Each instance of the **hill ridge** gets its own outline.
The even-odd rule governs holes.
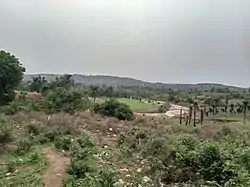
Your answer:
[[[207,82],[201,83],[188,84],[180,83],[171,83],[155,82],[151,82],[140,80],[135,78],[125,77],[106,75],[90,75],[72,74],[72,78],[76,84],[91,85],[91,84],[98,85],[119,86],[145,86],[157,88],[161,88],[168,89],[168,88],[176,90],[190,90],[194,89],[200,91],[209,90],[213,88],[217,89],[221,88],[222,89],[228,89],[231,91],[243,91],[248,89],[246,88],[222,84],[218,83],[205,83]],[[44,77],[49,81],[53,81],[57,77],[63,76],[61,75],[63,74],[44,73],[40,73],[38,74],[25,74],[23,79],[25,82],[29,81],[34,77],[40,75]]]

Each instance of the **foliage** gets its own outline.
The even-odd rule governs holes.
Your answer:
[[[130,109],[128,105],[121,103],[116,100],[112,99],[110,99],[101,104],[96,104],[93,109],[95,111],[93,112],[99,113],[106,116],[112,116],[117,118],[121,120],[132,120],[133,118],[133,113],[131,109]]]
[[[0,144],[3,144],[8,143],[12,141],[12,131],[10,127],[5,120],[1,120],[0,123]]]
[[[32,91],[34,91],[38,93],[41,93],[43,90],[43,88],[47,82],[45,79],[45,77],[41,77],[40,75],[36,77],[32,77],[32,81],[29,83],[30,91],[34,92]]]
[[[66,74],[65,75],[58,77],[56,77],[56,79],[54,81],[50,82],[48,86],[50,90],[51,89],[52,90],[58,87],[62,87],[68,89],[73,86],[74,86],[74,82],[72,78],[71,80],[72,75]]]
[[[0,51],[0,105],[2,105],[14,100],[15,95],[14,93],[14,89],[18,86],[21,81],[23,77],[23,72],[25,72],[25,69],[16,57],[7,52],[3,51]]]
[[[54,141],[55,141],[55,147],[58,149],[66,150],[67,151],[69,150],[71,145],[71,141],[72,137],[71,136],[63,135],[65,136],[60,136],[56,137]]]
[[[45,110],[46,108],[47,112],[52,113],[63,111],[67,113],[73,114],[75,111],[84,110],[88,108],[90,104],[89,100],[85,97],[79,92],[75,90],[67,90],[63,88],[59,87],[52,91],[46,96],[44,101],[45,103]]]

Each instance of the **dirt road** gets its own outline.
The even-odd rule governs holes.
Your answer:
[[[183,115],[188,113],[189,109],[186,107],[184,107],[179,105],[173,104],[169,104],[171,105],[170,109],[164,114],[167,115],[169,117],[175,117],[180,116],[180,111],[182,108],[182,113]]]
[[[167,116],[171,118],[174,117],[179,117],[181,108],[183,110],[182,114],[184,115],[188,113],[189,109],[186,107],[184,107],[179,105],[173,104],[170,103],[171,107],[169,109],[166,113],[136,113],[136,115],[145,116],[154,116],[158,117],[159,115],[159,117],[163,116]]]

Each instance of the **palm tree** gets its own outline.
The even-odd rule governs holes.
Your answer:
[[[243,120],[244,124],[246,124],[246,116],[249,105],[249,101],[248,100],[244,100],[246,101],[243,101],[243,105],[241,106],[243,110],[244,119]]]
[[[29,84],[30,90],[30,91],[34,91],[38,93],[39,94],[41,92],[42,88],[46,81],[44,77],[41,77],[40,75],[36,77],[32,77],[32,82],[31,80]]]
[[[195,128],[196,126],[196,115],[198,107],[198,103],[196,102],[193,104],[194,108],[194,121],[193,122]]]
[[[95,85],[91,85],[90,88],[91,94],[90,92],[91,97],[93,97],[94,102],[95,102],[99,88],[99,87]]]

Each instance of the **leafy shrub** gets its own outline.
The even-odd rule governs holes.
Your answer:
[[[201,142],[190,136],[182,136],[175,139],[170,149],[159,149],[163,151],[157,151],[158,154],[148,152],[149,154],[154,155],[150,171],[157,178],[166,184],[187,184],[189,181],[198,186],[211,183],[207,186],[216,186],[222,185],[237,186],[241,184],[247,185],[250,174],[248,170],[249,166],[249,161],[248,157],[249,153],[248,149],[244,151],[245,148],[237,143],[231,143],[229,142],[221,143],[210,141]],[[155,147],[159,147],[152,143]],[[238,174],[240,170],[241,174]]]
[[[12,132],[11,128],[7,125],[6,121],[2,120],[0,122],[0,144],[3,144],[8,143],[12,141]]]
[[[94,170],[91,166],[91,164],[90,164],[84,160],[74,160],[73,158],[71,165],[71,167],[69,173],[72,175],[77,178],[85,178],[88,173],[94,172]]]
[[[71,136],[59,136],[55,138],[55,147],[58,149],[68,150],[70,149],[71,141]]]
[[[76,138],[76,141],[81,148],[85,148],[88,147],[93,148],[95,145],[94,141],[88,136],[84,134]]]
[[[93,109],[95,111],[93,112],[99,113],[106,116],[112,116],[117,118],[121,120],[132,120],[134,116],[132,111],[129,107],[128,105],[121,103],[116,100],[112,99],[110,99],[101,104],[96,104]]]
[[[84,186],[103,187],[115,187],[116,178],[115,171],[112,167],[103,167],[100,171],[96,171],[94,174],[92,169],[92,171],[88,168],[87,170],[86,165],[84,165],[81,171],[89,171],[84,173],[83,177],[79,178],[79,175],[75,175],[70,177],[65,185],[65,187],[80,187]]]
[[[33,146],[34,142],[33,142],[31,137],[27,138],[23,140],[20,140],[18,143],[17,150],[16,150],[18,155],[22,155],[30,151],[32,146]]]
[[[27,126],[26,127],[29,134],[39,135],[41,132],[42,124],[36,121],[33,121],[32,119],[31,123],[27,124]]]
[[[116,173],[114,168],[110,167],[109,167],[105,166],[107,167],[102,168],[98,176],[99,180],[98,183],[100,184],[96,186],[103,186],[103,187],[105,186],[110,187],[114,186],[114,184],[116,181],[116,175],[115,175]]]
[[[158,112],[161,113],[165,113],[168,109],[169,111],[170,105],[168,102],[165,102],[165,103],[160,105],[158,108]]]
[[[13,115],[19,112],[20,111],[21,111],[20,105],[19,102],[13,101],[11,102],[7,105],[5,105],[0,108],[1,112],[2,112],[6,115]]]
[[[58,112],[63,111],[67,113],[73,114],[75,111],[84,110],[88,108],[90,104],[90,101],[79,92],[75,90],[67,90],[64,88],[59,88],[61,87],[57,88],[53,91],[47,94],[47,95],[45,98],[45,109],[50,113],[54,113]]]

